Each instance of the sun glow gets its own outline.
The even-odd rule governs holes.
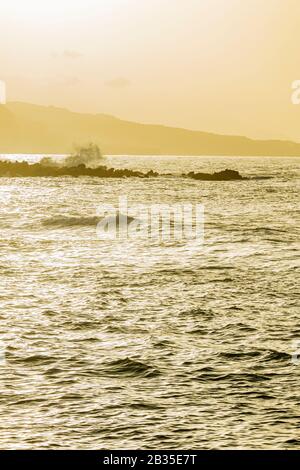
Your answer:
[[[112,5],[117,2],[113,0],[53,0],[49,1],[31,0],[10,0],[9,2],[1,7],[2,14],[7,14],[15,19],[25,22],[34,22],[41,21],[42,23],[54,21],[66,21],[66,19],[82,18],[87,14],[92,15],[95,8],[99,10],[99,3],[103,14],[112,11]]]
[[[6,102],[6,86],[4,81],[0,80],[0,104],[5,104]]]
[[[82,112],[104,113],[139,122],[157,122],[174,126],[225,133],[243,134],[251,137],[299,139],[299,107],[292,106],[290,95],[291,82],[298,79],[298,58],[300,2],[296,0],[274,0],[267,2],[254,0],[133,0],[2,0],[0,12],[0,65],[0,78],[6,82],[9,100],[54,105]]]

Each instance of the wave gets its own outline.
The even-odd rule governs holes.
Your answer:
[[[199,381],[205,381],[203,382],[211,381],[215,382],[216,381],[232,382],[235,384],[240,383],[238,384],[247,383],[252,383],[268,381],[272,379],[272,374],[261,374],[249,373],[229,373],[225,374],[219,373],[203,373],[195,377],[194,380]]]
[[[287,233],[288,231],[289,230],[275,228],[271,227],[256,227],[251,230],[255,232],[272,233]]]
[[[42,223],[43,226],[56,227],[65,227],[86,226],[96,226],[100,220],[100,218],[95,216],[93,217],[67,217],[61,216],[63,217],[55,217],[44,220]]]
[[[117,360],[107,363],[106,370],[109,375],[117,376],[121,375],[129,377],[145,377],[149,378],[158,376],[160,373],[158,370],[151,366],[139,361],[128,358],[124,358],[126,359],[121,359]]]
[[[281,361],[286,362],[291,360],[291,355],[287,353],[274,350],[256,350],[258,351],[238,352],[223,352],[218,355],[223,359],[234,360],[248,359],[255,358],[260,358],[259,361],[262,362],[268,362]]]
[[[98,216],[80,216],[76,217],[66,216],[57,216],[59,217],[54,217],[47,219],[42,222],[42,225],[48,227],[57,227],[61,228],[68,227],[80,227],[97,226],[100,222],[104,220],[104,219]],[[105,218],[106,222],[112,222],[116,221],[116,225],[118,226],[123,224],[133,222],[131,221],[136,220],[132,217],[121,214],[118,213],[116,216],[112,216]]]
[[[84,165],[89,168],[96,168],[101,162],[104,158],[98,146],[92,143],[84,147],[77,147],[75,154],[67,156],[62,159],[57,159],[53,157],[45,157],[40,160],[40,165],[48,167],[56,167],[63,168],[61,167],[70,168],[74,167],[85,164]]]
[[[279,351],[273,350],[269,350],[266,355],[265,358],[266,361],[282,361],[286,362],[287,361],[291,361],[291,355],[287,353]]]
[[[220,357],[224,359],[230,359],[237,360],[246,359],[260,356],[262,354],[258,351],[250,351],[248,352],[223,352],[219,354]]]

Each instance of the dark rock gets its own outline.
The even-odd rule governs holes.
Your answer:
[[[145,173],[127,169],[120,169],[108,168],[105,166],[101,166],[94,168],[89,168],[84,164],[80,164],[76,166],[69,167],[69,166],[58,167],[54,166],[48,166],[40,163],[30,164],[27,162],[22,162],[0,161],[0,177],[7,177],[8,175],[11,177],[56,177],[69,176],[76,177],[81,176],[118,178],[129,177],[145,178],[151,176],[158,176],[158,173],[152,172]]]
[[[200,173],[190,172],[187,176],[194,179],[198,180],[207,181],[224,181],[241,180],[248,179],[243,177],[242,177],[239,172],[234,170],[227,169],[219,172],[216,172],[212,174],[206,173]]]

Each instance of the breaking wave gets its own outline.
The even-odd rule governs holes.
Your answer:
[[[63,216],[59,217],[55,217],[44,220],[42,223],[43,226],[54,227],[64,227],[85,226],[96,226],[100,220],[100,218],[96,216],[88,217],[66,217]]]
[[[56,217],[52,217],[47,219],[42,222],[42,225],[48,227],[62,227],[60,228],[68,227],[72,227],[97,226],[100,221],[105,220],[99,216],[58,216]],[[118,213],[116,215],[112,215],[106,218],[106,221],[116,221],[117,226],[132,222],[135,218]]]
[[[56,159],[53,157],[45,157],[40,160],[40,164],[43,166],[50,167],[62,168],[64,167],[69,168],[76,167],[83,164],[88,168],[95,168],[99,166],[99,164],[103,163],[104,157],[101,153],[100,148],[96,145],[92,143],[84,147],[78,147],[74,154],[67,156],[62,159]]]

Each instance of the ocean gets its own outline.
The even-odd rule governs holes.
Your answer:
[[[299,158],[219,157],[171,157],[114,156],[106,158],[105,164],[115,167],[157,171],[164,176],[146,179],[72,178],[0,178],[1,226],[0,288],[1,348],[0,375],[0,449],[300,449],[299,410],[300,349],[299,300]],[[104,204],[116,205],[120,196],[126,196],[130,204],[204,204],[204,243],[194,250],[188,243],[153,243],[141,238],[131,243],[123,240],[100,240],[96,232],[97,209]],[[200,181],[185,178],[180,175],[192,171],[214,172],[227,168],[237,170],[244,176],[271,176],[272,179],[218,182]],[[8,158],[38,160],[39,156],[9,156]]]

